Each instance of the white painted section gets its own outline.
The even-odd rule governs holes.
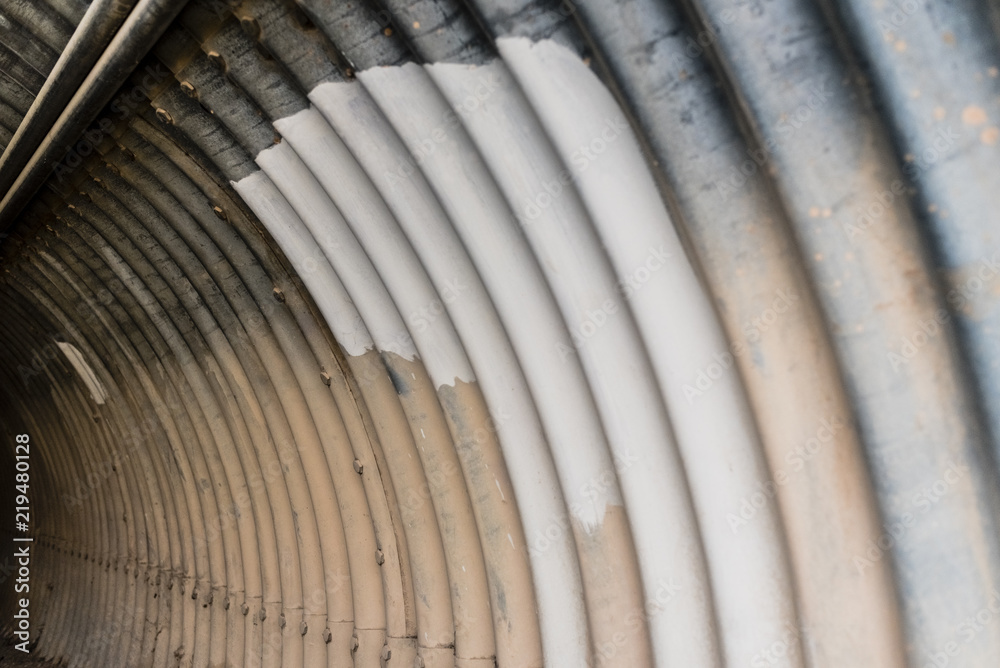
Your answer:
[[[319,251],[315,240],[295,212],[264,172],[256,172],[231,184],[267,229],[286,255],[311,294],[336,339],[349,355],[358,356],[375,347],[361,318],[327,259]]]
[[[566,524],[566,511],[559,480],[528,387],[499,317],[476,269],[426,180],[418,170],[405,179],[397,177],[397,169],[412,160],[404,144],[363,88],[356,83],[326,83],[315,88],[309,96],[352,151],[376,185],[440,293],[451,279],[461,281],[468,289],[460,298],[447,306],[495,420],[498,435],[518,502],[529,547],[555,522]],[[545,665],[588,666],[589,642],[581,576],[571,532],[563,531],[551,539],[544,550],[530,549],[529,555],[538,603]]]
[[[413,342],[381,279],[348,227],[341,214],[304,163],[287,142],[282,142],[258,154],[256,161],[295,211],[314,239],[317,247],[330,263],[353,300],[379,350],[391,352],[412,361],[417,355]]]
[[[109,395],[93,369],[78,349],[70,343],[57,341],[56,344],[74,368],[88,389],[93,400],[100,405],[104,405]]]
[[[442,295],[437,292],[378,191],[332,128],[315,108],[309,108],[287,118],[276,121],[275,126],[318,181],[344,218],[330,217],[326,221],[333,242],[324,249],[338,270],[342,263],[339,257],[346,254],[345,261],[358,252],[358,241],[395,303],[395,308],[406,320],[406,326],[435,385],[452,385],[457,380],[472,383],[474,376],[446,310],[446,305],[463,297],[464,283],[453,280],[447,283]],[[364,295],[354,295],[356,302],[363,305],[369,292]],[[274,156],[261,155],[258,159],[268,165]],[[344,221],[351,229],[334,229]],[[279,147],[263,152],[269,154]]]
[[[635,274],[641,266],[647,268],[648,278],[633,291],[629,303],[643,335],[677,433],[708,556],[727,666],[751,665],[770,644],[784,640],[797,623],[790,572],[775,500],[767,497],[749,525],[735,532],[726,517],[770,477],[736,370],[722,375],[704,395],[689,403],[683,388],[729,347],[709,299],[690,264],[630,128],[624,126],[624,113],[589,68],[573,52],[551,41],[534,44],[524,39],[501,39],[497,46],[527,95],[566,165],[572,168],[579,192],[621,279]],[[801,652],[772,657],[773,668],[802,666]],[[653,271],[648,265],[652,249],[664,249],[672,257]]]
[[[535,219],[522,221],[523,229],[555,295],[567,327],[578,332],[575,342],[560,332],[558,337],[539,341],[565,362],[582,362],[610,444],[618,462],[618,473],[638,553],[646,600],[654,601],[662,582],[677,581],[681,589],[648,621],[657,661],[663,665],[720,666],[707,572],[684,472],[660,393],[641,339],[623,298],[616,291],[616,277],[575,188],[558,182],[564,168],[524,96],[500,60],[475,68],[452,64],[431,65],[426,68],[454,107],[473,94],[484,76],[497,84],[492,92],[462,119],[511,207],[547,193]]]
[[[419,153],[424,142],[433,142],[434,148],[426,151],[421,166],[468,251],[499,312],[529,384],[534,401],[541,414],[572,514],[588,532],[602,524],[606,505],[624,505],[616,483],[588,495],[580,491],[607,472],[615,469],[582,369],[575,360],[562,361],[552,343],[568,337],[557,306],[524,238],[520,235],[503,198],[467,136],[456,130],[444,132],[441,141],[431,140],[451,110],[425,72],[414,64],[399,67],[370,69],[357,75],[413,153]]]

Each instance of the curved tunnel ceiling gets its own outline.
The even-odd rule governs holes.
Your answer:
[[[30,624],[18,621],[17,558],[5,547],[0,628],[36,658],[76,666],[494,667],[599,666],[843,668],[1000,665],[1000,485],[1000,9],[985,0],[688,1],[370,0],[191,0],[0,0],[0,226],[0,365],[4,543],[30,536]],[[29,530],[14,524],[18,494],[29,497]],[[19,433],[31,442],[28,460],[16,459]]]

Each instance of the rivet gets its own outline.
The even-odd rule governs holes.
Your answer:
[[[300,621],[300,633],[303,637],[304,636],[308,633],[308,626],[306,622],[302,621],[301,623]]]
[[[213,211],[218,218],[222,220],[227,220],[227,216],[225,212],[221,207],[216,205],[217,206],[213,206]]]
[[[279,626],[282,630],[286,627],[287,623],[287,621],[284,613],[281,613],[279,617]]]
[[[320,375],[322,381],[326,386],[330,386],[332,382],[332,379],[329,373],[325,371],[321,371]],[[355,468],[359,473],[361,472],[358,468],[359,462],[355,461]]]
[[[351,652],[353,653],[357,651],[359,647],[359,640],[357,634],[352,635],[351,644]]]
[[[193,589],[191,593],[191,599],[196,601],[198,597],[198,593],[197,589]]]
[[[168,111],[162,108],[157,108],[156,112],[156,116],[159,121],[166,124],[172,124],[173,122],[172,117]]]
[[[267,616],[266,609],[262,607],[259,613],[259,617],[260,621],[264,621],[265,620]]]
[[[323,639],[326,644],[332,643],[332,633],[330,629],[326,628],[323,633]]]
[[[278,302],[283,303],[285,302],[285,297],[282,290],[278,287],[274,287],[272,293],[274,297]]]
[[[363,472],[363,464],[357,459],[355,459],[353,463],[354,469],[358,474],[362,474]]]
[[[224,602],[224,608],[225,610],[229,610],[231,606],[231,602],[228,596],[227,596]]]
[[[380,566],[384,564],[385,560],[384,554],[382,550],[378,548],[375,555],[376,563]]]
[[[249,612],[249,607],[246,603],[242,603],[244,604],[241,604],[241,612],[243,616],[247,616]]]
[[[415,668],[425,668],[425,663],[423,657],[418,655],[415,660]]]
[[[207,54],[208,59],[223,73],[227,73],[228,69],[226,62],[223,56],[219,53],[215,51],[212,51]]]
[[[240,23],[243,30],[247,35],[253,39],[259,39],[261,31],[259,22],[252,16],[241,17]]]
[[[180,87],[183,92],[191,98],[197,99],[198,95],[196,90],[193,84],[187,81],[183,81],[180,83]]]
[[[383,661],[388,661],[391,657],[391,650],[387,644],[382,647],[381,653],[381,657]]]

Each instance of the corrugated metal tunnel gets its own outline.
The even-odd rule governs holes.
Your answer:
[[[374,667],[997,668],[1000,660],[1000,4],[973,0],[0,0],[0,434],[1,626],[9,654],[76,667]]]

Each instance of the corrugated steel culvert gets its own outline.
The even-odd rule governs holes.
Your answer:
[[[565,3],[523,0],[0,0],[0,347],[3,507],[2,618],[10,652],[75,667],[397,667],[994,668],[1000,664],[1000,6],[985,0],[578,0]]]

